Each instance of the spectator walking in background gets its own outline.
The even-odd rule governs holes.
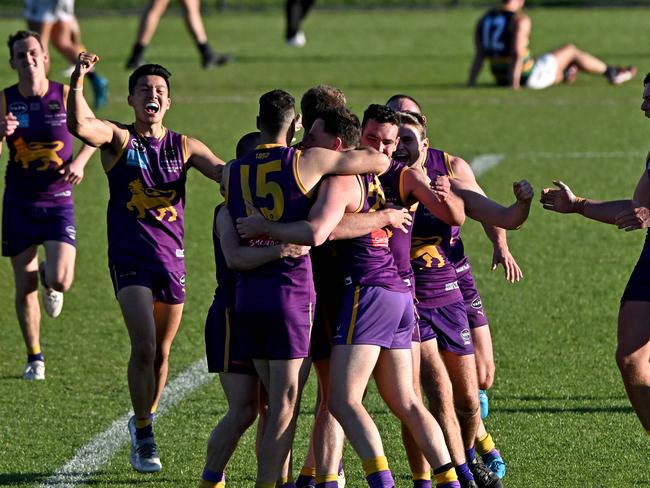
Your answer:
[[[193,38],[200,53],[202,67],[206,69],[215,66],[220,66],[230,61],[231,57],[227,55],[214,52],[210,47],[201,14],[200,7],[200,0],[181,0],[185,22],[188,30]],[[154,35],[159,23],[169,4],[169,0],[151,0],[148,6],[141,17],[136,42],[133,47],[131,55],[127,61],[126,68],[132,70],[144,64],[144,52]]]

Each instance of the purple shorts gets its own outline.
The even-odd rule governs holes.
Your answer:
[[[650,301],[650,258],[640,258],[635,267],[629,279],[621,299],[621,303],[627,301]]]
[[[314,290],[299,290],[293,291],[285,288],[282,293],[275,293],[273,297],[264,295],[259,289],[254,292],[244,290],[243,287],[238,287],[236,293],[236,316],[242,335],[246,340],[241,350],[246,357],[257,359],[274,360],[285,360],[309,357],[311,331],[313,322],[313,313],[316,302]]]
[[[438,308],[428,308],[418,307],[420,333],[422,343],[435,338],[438,340],[438,347],[442,350],[458,355],[465,355],[474,354],[474,348],[465,308],[465,303],[462,301],[458,301]]]
[[[207,365],[209,373],[232,373],[258,376],[251,360],[241,353],[242,339],[233,315],[234,305],[234,292],[231,297],[226,297],[226,293],[217,292],[207,315],[205,326],[205,338]]]
[[[12,203],[5,199],[3,205],[2,228],[2,256],[14,257],[34,245],[39,245],[46,241],[64,242],[76,247],[76,231],[74,215],[74,207],[71,205],[51,207],[37,207]]]
[[[466,308],[470,328],[473,329],[488,325],[488,319],[483,308],[482,301],[476,286],[470,265],[466,263],[467,269],[461,269],[458,273],[458,284],[462,293]]]
[[[381,287],[373,286],[347,286],[344,291],[338,325],[337,332],[333,339],[333,345],[357,345],[362,344],[379,346],[388,349],[410,349],[413,330],[416,319],[412,295],[409,291],[405,292],[391,291]]]
[[[154,301],[169,304],[181,304],[185,302],[185,270],[173,271],[155,271],[142,268],[135,264],[109,263],[110,273],[116,297],[120,290],[129,286],[142,286],[151,289]]]

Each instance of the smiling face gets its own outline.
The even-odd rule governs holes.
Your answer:
[[[394,159],[405,164],[411,165],[418,161],[423,153],[428,147],[428,139],[422,137],[418,127],[408,124],[404,124],[399,129],[399,142],[393,156]]]
[[[167,110],[168,110],[171,104],[171,100],[166,82],[163,77],[155,75],[144,75],[138,79],[131,93],[128,98],[129,105],[133,107],[136,116],[136,120],[149,124],[154,124],[161,123]]]
[[[34,37],[29,37],[16,41],[12,47],[12,57],[10,61],[10,65],[18,74],[19,80],[30,81],[46,76],[46,71],[47,55],[44,51],[39,41]]]
[[[361,145],[367,147],[373,148],[391,158],[396,148],[399,141],[398,132],[398,126],[391,123],[380,123],[373,119],[369,119],[362,129],[361,140]]]

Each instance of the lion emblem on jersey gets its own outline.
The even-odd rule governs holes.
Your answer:
[[[127,204],[127,210],[137,210],[138,213],[137,218],[145,218],[145,210],[154,209],[158,210],[157,220],[161,221],[169,211],[168,222],[174,222],[177,218],[177,211],[173,206],[172,202],[176,196],[176,190],[160,190],[153,188],[145,188],[139,177],[129,183],[128,187],[132,194],[131,200]]]
[[[58,156],[57,152],[61,150],[64,146],[63,141],[46,142],[34,142],[26,143],[21,136],[13,143],[16,150],[15,160],[21,164],[22,168],[26,170],[29,168],[29,163],[40,160],[41,164],[36,169],[41,172],[49,169],[51,163],[55,164],[57,168],[63,165],[63,160]]]
[[[411,261],[422,257],[425,263],[425,268],[432,268],[435,260],[437,262],[435,267],[440,268],[444,266],[444,260],[438,250],[436,245],[428,243],[422,240],[413,240],[411,250],[410,257]]]

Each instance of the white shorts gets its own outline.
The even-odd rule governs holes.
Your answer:
[[[58,21],[64,22],[68,22],[74,19],[74,0],[25,0],[25,11],[24,16],[29,21],[41,23],[54,23]]]
[[[552,54],[548,53],[543,55],[536,60],[531,73],[526,83],[526,88],[539,89],[543,89],[548,87],[554,85],[557,78],[558,63],[556,57]]]

